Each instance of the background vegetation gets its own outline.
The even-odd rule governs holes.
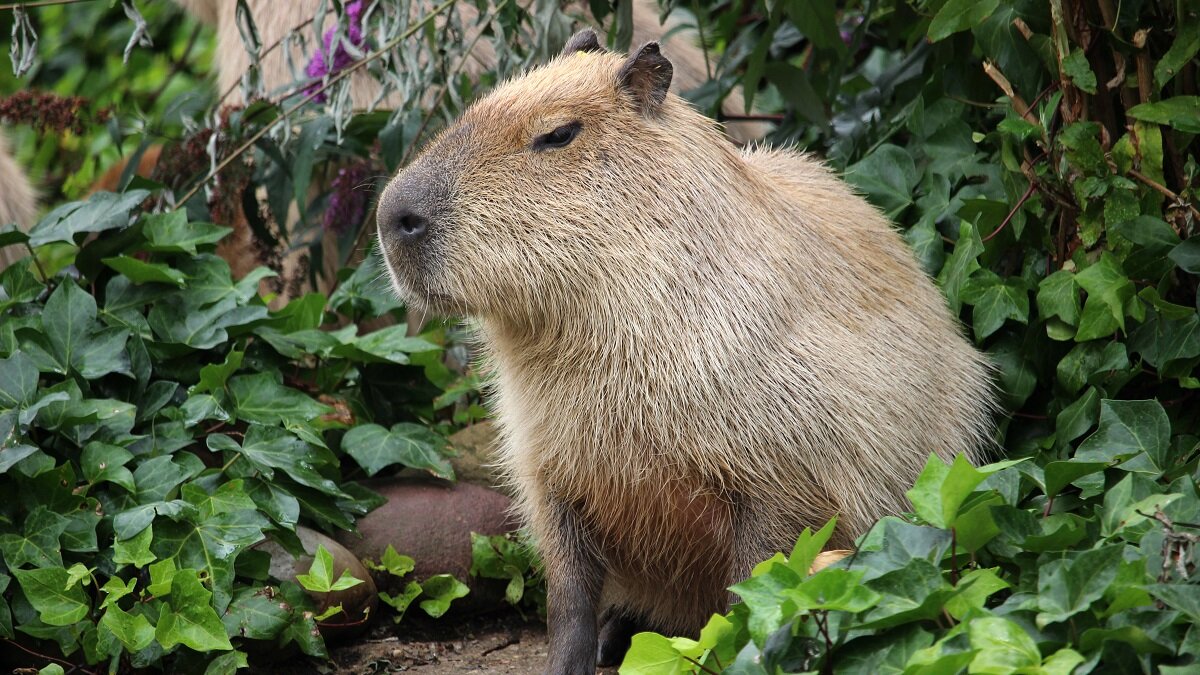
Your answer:
[[[982,673],[1191,672],[1200,656],[1200,585],[1193,583],[1200,518],[1198,419],[1200,215],[1197,211],[1200,9],[1185,0],[808,0],[695,2],[663,7],[696,26],[710,50],[713,81],[688,96],[707,111],[741,83],[749,106],[776,123],[771,142],[798,144],[822,155],[896,222],[979,346],[993,357],[1006,414],[999,421],[995,466],[931,463],[911,493],[915,513],[879,522],[852,558],[810,577],[807,564],[824,539],[811,533],[735,588],[744,601],[695,640],[643,634],[626,662],[626,672],[977,672]],[[3,74],[4,118],[18,126],[19,154],[42,179],[52,210],[31,234],[39,258],[0,275],[0,489],[20,497],[0,504],[0,637],[55,642],[73,663],[231,667],[252,640],[294,641],[320,655],[303,610],[273,617],[260,631],[241,632],[269,586],[302,609],[304,594],[266,579],[251,544],[267,536],[286,543],[295,523],[348,528],[374,497],[348,480],[399,463],[444,473],[438,434],[479,415],[473,379],[446,366],[463,362],[462,348],[440,323],[416,340],[393,328],[360,336],[350,322],[399,311],[367,262],[326,296],[308,295],[270,312],[250,281],[235,281],[212,250],[229,204],[256,204],[255,232],[287,250],[320,246],[319,236],[285,236],[273,225],[294,201],[320,233],[321,214],[361,193],[320,175],[354,161],[386,174],[494,80],[545,57],[570,30],[557,5],[479,4],[485,37],[500,49],[498,70],[474,82],[461,72],[463,45],[419,26],[405,42],[385,43],[412,28],[394,3],[378,3],[373,46],[389,48],[368,67],[412,75],[393,85],[406,102],[393,111],[353,113],[333,81],[322,104],[288,91],[219,115],[203,78],[210,36],[163,2],[141,7],[155,46],[124,50],[137,24],[106,2],[30,10],[40,41],[30,70],[17,80]],[[125,193],[75,202],[109,163],[161,141],[181,143],[183,161],[150,182],[125,175]],[[359,256],[371,221],[367,199],[339,236],[342,260]],[[84,99],[37,109],[55,131],[11,111],[30,90]],[[628,42],[628,3],[591,2],[587,9],[610,23],[613,46]],[[239,180],[188,193],[240,145]],[[341,437],[350,432],[401,440],[354,452]],[[19,43],[26,26],[5,11],[0,20]]]

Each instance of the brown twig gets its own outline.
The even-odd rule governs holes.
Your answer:
[[[279,117],[264,126],[223,160],[181,198],[175,201],[177,206],[184,204],[221,171],[255,144],[277,124],[290,118],[292,114],[337,83],[346,78],[368,63],[377,59],[398,44],[422,29],[438,15],[453,4],[456,0],[446,0],[402,34],[388,41],[379,49],[369,54],[362,59],[351,64],[289,108],[283,111]]]
[[[24,245],[29,252],[32,260],[42,278],[42,282],[49,290],[50,278],[42,265],[33,248],[27,240]]]
[[[982,242],[987,242],[993,238],[1008,225],[1017,212],[1032,195],[1036,189],[1036,183],[1032,182],[998,227],[988,235],[982,239]]]
[[[1011,101],[1015,111],[1030,123],[1036,126],[1041,126],[1039,122],[1021,96],[1015,92],[1010,82],[992,61],[984,61],[983,68],[985,73],[1004,93]]]
[[[67,672],[80,671],[86,673],[91,673],[94,675],[94,671],[87,670],[74,663],[32,650],[13,640],[6,638],[0,638],[4,642],[15,647],[28,654],[52,662],[62,665],[68,668]]]
[[[71,4],[78,4],[84,2],[89,2],[94,0],[39,0],[31,2],[25,2],[0,5],[0,11],[9,10],[34,8],[48,6]]]
[[[713,675],[718,675],[718,673],[710,669],[691,657],[683,656],[683,658],[699,668],[704,672]]]
[[[1200,221],[1200,210],[1190,203],[1185,201],[1176,193],[1145,175],[1138,171],[1131,168],[1127,173],[1139,181],[1168,198],[1181,204],[1187,207],[1196,219]]]

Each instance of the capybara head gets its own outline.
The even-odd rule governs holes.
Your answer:
[[[524,76],[504,84],[473,105],[388,184],[378,206],[378,234],[392,279],[410,302],[437,312],[527,321],[549,313],[558,315],[613,295],[610,283],[664,268],[679,240],[665,232],[686,212],[693,222],[704,222],[703,215],[691,216],[706,192],[705,182],[721,179],[705,165],[731,162],[736,156],[713,123],[668,91],[673,68],[655,43],[647,43],[627,57],[602,50],[593,31],[586,30],[574,36],[559,57]]]

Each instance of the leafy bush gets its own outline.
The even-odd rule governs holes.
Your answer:
[[[1007,415],[1000,420],[999,439],[1010,462],[978,469],[932,461],[909,494],[916,514],[882,520],[860,541],[860,553],[810,577],[807,566],[830,530],[805,534],[790,555],[765,562],[733,589],[743,599],[726,617],[715,617],[698,640],[640,634],[622,673],[945,672],[999,673],[1194,672],[1200,662],[1200,586],[1195,583],[1194,555],[1200,536],[1200,497],[1197,492],[1200,332],[1196,291],[1200,273],[1200,214],[1197,210],[1200,14],[1187,2],[885,0],[867,2],[756,3],[749,9],[717,3],[700,15],[713,45],[724,51],[716,62],[725,86],[740,80],[764,111],[784,114],[776,136],[818,149],[898,225],[977,343],[991,355]]]
[[[149,192],[135,189],[120,195],[105,193],[55,208],[27,235],[9,231],[4,238],[71,250],[74,265],[47,279],[33,257],[0,272],[0,490],[13,497],[0,502],[0,637],[52,641],[63,656],[83,662],[188,670],[203,662],[202,653],[227,651],[253,640],[296,641],[307,654],[325,654],[307,597],[295,583],[274,584],[268,577],[266,554],[251,547],[269,536],[296,553],[303,550],[293,530],[302,521],[326,530],[352,529],[354,519],[378,505],[380,497],[351,480],[401,464],[452,479],[444,438],[423,423],[432,420],[435,388],[424,373],[442,353],[440,328],[413,338],[400,323],[362,335],[348,317],[381,317],[400,309],[372,263],[346,273],[330,297],[309,293],[272,312],[257,292],[262,268],[235,282],[225,261],[210,251],[228,229],[187,219],[183,211],[136,214]],[[102,231],[106,235],[77,246],[84,234]]]

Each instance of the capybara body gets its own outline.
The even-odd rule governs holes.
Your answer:
[[[558,59],[498,88],[471,108],[389,184],[379,202],[380,240],[393,281],[411,303],[476,318],[486,361],[495,370],[492,400],[503,434],[500,461],[517,494],[519,509],[537,537],[549,579],[550,673],[588,673],[595,663],[599,615],[607,619],[600,645],[604,660],[616,655],[604,641],[637,626],[693,634],[728,600],[726,588],[775,551],[790,549],[800,531],[839,517],[832,545],[845,549],[880,516],[906,510],[904,494],[931,453],[978,458],[990,430],[991,386],[985,360],[964,338],[940,293],[884,218],[815,159],[788,150],[736,149],[713,124],[666,90],[672,67],[651,43],[627,58],[604,51],[584,32]]]

